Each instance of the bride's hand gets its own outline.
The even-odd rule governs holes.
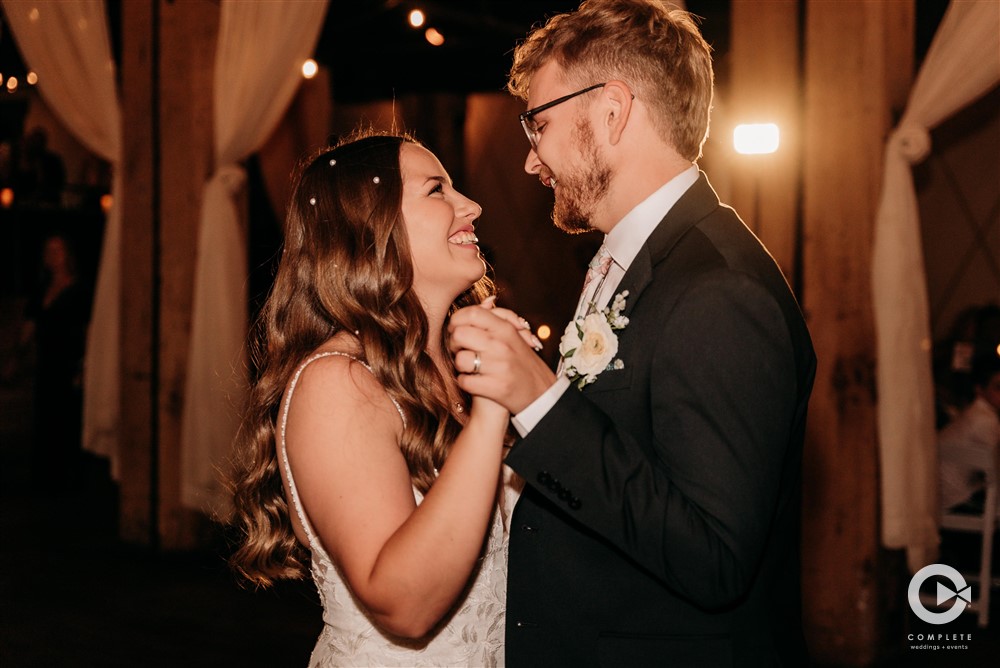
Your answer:
[[[489,310],[495,315],[510,323],[518,332],[527,345],[537,352],[543,349],[542,342],[531,331],[530,325],[527,320],[520,316],[512,310],[495,306],[496,296],[494,295],[483,301],[480,306]]]

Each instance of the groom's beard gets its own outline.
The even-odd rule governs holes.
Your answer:
[[[556,181],[555,205],[551,216],[556,227],[570,234],[577,234],[593,229],[590,221],[596,207],[606,195],[610,187],[611,172],[606,162],[599,153],[592,128],[584,119],[580,119],[575,129],[575,135],[583,165],[576,174],[564,175]]]

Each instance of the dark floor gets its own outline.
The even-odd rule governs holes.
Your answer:
[[[271,591],[242,590],[224,563],[224,541],[219,537],[219,547],[196,553],[166,554],[124,545],[116,539],[116,491],[106,472],[92,462],[82,490],[46,491],[34,484],[30,477],[32,405],[30,368],[23,367],[12,377],[4,378],[21,302],[0,298],[0,668],[52,667],[186,667],[303,668],[321,627],[321,610],[312,581],[284,584]]]
[[[0,554],[0,667],[9,668],[40,666],[174,667],[178,666],[305,667],[320,624],[320,612],[311,583],[281,587],[276,592],[256,593],[237,588],[218,554],[155,554],[121,545],[109,530],[109,523],[96,521],[109,510],[93,500],[71,497],[46,499],[5,493],[0,501],[0,534],[4,545]]]
[[[886,635],[893,644],[888,657],[876,668],[997,668],[1000,664],[1000,590],[995,587],[992,592],[989,618],[990,626],[986,629],[978,628],[976,615],[965,613],[953,622],[936,626],[922,621],[910,612],[905,600],[908,580],[900,582],[902,607],[908,613],[902,621],[903,628],[891,631]],[[943,532],[938,562],[952,566],[964,573],[978,572],[981,542],[978,535],[948,532]],[[993,577],[999,576],[1000,559],[995,558],[1000,541],[994,541]],[[925,593],[932,592],[932,583],[921,589]],[[928,640],[928,634],[935,637]]]
[[[22,373],[7,382],[0,381],[0,668],[47,667],[184,667],[299,668],[305,665],[321,625],[319,604],[311,582],[288,583],[266,593],[242,590],[225,567],[223,545],[197,553],[164,554],[122,545],[116,538],[116,503],[113,486],[99,466],[93,466],[83,490],[58,494],[41,491],[29,481],[31,413],[30,375]],[[1000,664],[1000,590],[995,590],[991,630],[979,630],[970,614],[944,627],[931,627],[910,615],[888,636],[893,646],[877,668],[932,667],[992,668]],[[976,536],[944,535],[941,561],[962,568],[979,551]],[[972,633],[971,641],[938,642],[939,650],[907,648],[906,633]],[[17,305],[0,299],[0,364],[8,352]],[[967,650],[946,650],[944,645],[965,643]]]

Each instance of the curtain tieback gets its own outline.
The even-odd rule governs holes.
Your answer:
[[[911,122],[904,122],[894,131],[894,141],[900,154],[912,165],[922,162],[931,153],[931,138],[928,131],[924,126]]]
[[[246,180],[247,176],[245,169],[241,166],[235,163],[228,163],[218,168],[211,179],[224,187],[230,196],[235,196],[242,188]]]

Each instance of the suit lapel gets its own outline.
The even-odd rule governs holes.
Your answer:
[[[720,205],[718,197],[708,181],[704,173],[700,171],[698,180],[683,194],[657,226],[639,251],[616,289],[616,294],[628,289],[629,293],[623,315],[628,316],[644,290],[648,287],[652,280],[653,267],[668,256],[670,252],[677,243],[688,231]]]
[[[643,292],[652,284],[654,267],[666,258],[684,235],[720,206],[718,198],[704,174],[700,173],[698,180],[678,200],[656,227],[643,245],[615,290],[615,294],[629,291],[623,315],[629,318]],[[624,369],[599,375],[595,382],[584,387],[582,391],[590,393],[599,404],[598,396],[610,396],[605,393],[628,386],[631,381],[632,371],[626,359]]]

